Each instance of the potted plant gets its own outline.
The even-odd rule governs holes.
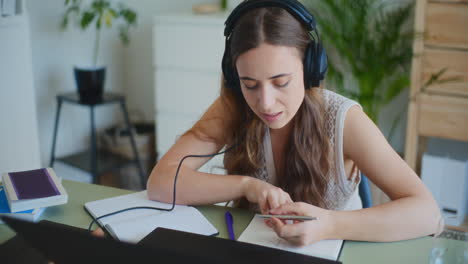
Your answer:
[[[326,79],[328,84],[339,93],[359,102],[372,120],[377,124],[380,112],[383,107],[390,103],[405,89],[409,87],[411,62],[413,57],[421,54],[413,54],[412,46],[414,37],[422,37],[423,32],[413,32],[412,21],[414,3],[376,0],[325,0],[317,1],[307,0],[306,4],[315,14],[318,21],[320,34],[329,55],[329,69]],[[421,88],[421,92],[431,85],[459,81],[461,77],[442,78],[446,69],[444,68],[432,74]],[[397,123],[408,109],[406,104],[393,121],[387,138],[390,142]]]
[[[318,21],[319,32],[329,55],[329,68],[326,78],[327,85],[339,93],[360,103],[363,109],[378,126],[379,115],[383,107],[390,103],[410,85],[410,73],[412,58],[421,54],[413,54],[413,38],[422,36],[422,32],[413,32],[412,21],[414,3],[376,0],[324,0],[318,1],[304,0],[307,7],[312,10]],[[433,75],[421,86],[421,92],[432,84],[456,81],[456,78],[441,78],[446,69],[442,69]],[[390,143],[397,123],[405,113],[408,107],[407,103],[396,116],[391,125],[387,138]],[[374,187],[374,195],[380,196],[376,191]],[[380,197],[380,203],[387,199]]]
[[[341,94],[357,101],[361,104],[364,110],[373,121],[378,124],[379,115],[383,107],[387,105],[405,89],[409,87],[411,62],[413,57],[412,46],[415,34],[410,23],[413,12],[413,3],[396,3],[392,1],[362,0],[323,0],[321,1],[307,1],[308,7],[314,10],[318,22],[320,34],[329,55],[329,69],[326,79],[327,84]],[[402,112],[394,121],[388,137],[390,142],[396,122],[404,113]]]
[[[108,28],[110,28],[119,22],[119,37],[123,44],[129,44],[129,31],[131,27],[136,25],[137,17],[136,12],[120,3],[108,0],[92,0],[88,1],[76,0],[65,0],[65,11],[61,23],[61,27],[64,31],[66,29],[72,16],[78,18],[79,27],[85,31],[88,27],[93,26],[96,32],[94,42],[93,54],[91,67],[74,67],[74,74],[78,91],[80,97],[80,101],[84,103],[94,103],[99,102],[102,98],[105,80],[106,70],[106,66],[98,66],[100,43],[101,31],[105,25]]]

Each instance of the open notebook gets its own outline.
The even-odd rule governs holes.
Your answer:
[[[176,205],[173,211],[169,212],[149,209],[145,209],[131,210],[107,217],[98,220],[99,225],[104,228],[116,239],[127,242],[136,243],[154,230],[155,228],[160,227],[199,234],[204,235],[214,235],[218,234],[218,230],[194,207],[182,205]],[[170,208],[171,204],[154,201],[148,199],[146,191],[85,203],[85,208],[92,217],[96,218],[105,214],[131,207],[144,206],[166,208]]]
[[[278,237],[274,230],[267,226],[262,218],[255,216],[239,238],[238,241],[246,242],[255,244],[289,251],[302,254],[324,258],[336,261],[339,257],[343,242],[343,240],[323,240],[307,246],[301,247],[296,247],[290,244],[286,241]]]

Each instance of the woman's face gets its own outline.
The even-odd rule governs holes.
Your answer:
[[[254,113],[272,129],[277,129],[285,127],[292,119],[298,110],[304,98],[305,92],[303,78],[303,65],[297,49],[293,47],[280,46],[276,46],[264,43],[257,48],[248,51],[240,55],[236,61],[236,65],[240,80],[242,93],[247,103]]]

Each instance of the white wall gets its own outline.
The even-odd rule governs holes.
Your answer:
[[[27,6],[29,11],[34,81],[36,96],[39,138],[42,165],[47,165],[49,161],[54,120],[56,107],[55,96],[59,93],[75,90],[72,67],[76,64],[87,64],[91,59],[92,48],[94,37],[93,32],[83,32],[75,28],[69,28],[65,33],[59,30],[59,25],[63,11],[64,0],[27,0]],[[152,27],[154,14],[190,10],[192,5],[198,3],[216,3],[218,0],[196,0],[184,1],[162,0],[127,0],[124,2],[137,11],[139,24],[137,28],[131,33],[131,42],[128,47],[124,47],[120,44],[116,30],[105,31],[102,37],[101,54],[101,62],[108,64],[108,76],[105,90],[110,91],[122,92],[126,94],[129,108],[131,112],[141,112],[146,120],[154,120],[154,87],[152,57]],[[58,137],[57,156],[69,154],[86,148],[89,141],[89,111],[85,108],[67,104],[63,107]],[[407,103],[405,92],[399,98],[382,111],[380,128],[387,134],[394,115]],[[107,106],[96,109],[96,117],[100,129],[118,121],[120,117],[119,108]],[[402,152],[404,148],[406,117],[406,113],[397,128],[392,144],[397,151]],[[188,46],[191,40],[187,40]]]
[[[39,123],[39,135],[42,165],[48,165],[50,154],[56,107],[56,94],[76,91],[73,73],[73,65],[91,65],[92,47],[95,33],[91,31],[81,32],[73,26],[63,33],[59,27],[63,10],[63,0],[47,0],[45,1],[27,1],[30,17],[33,66],[36,94],[38,119]],[[83,150],[88,146],[90,119],[89,108],[65,103],[62,107],[56,152],[57,156],[67,155],[77,151]],[[123,91],[124,69],[122,64],[121,45],[116,41],[116,34],[104,31],[102,37],[100,59],[108,65],[106,83],[105,87],[106,91]],[[115,120],[115,107],[101,107],[96,109],[96,121],[99,128],[109,125]]]
[[[59,27],[64,8],[64,0],[27,0],[27,6],[30,16],[32,56],[39,128],[40,151],[43,167],[49,163],[56,106],[55,96],[60,93],[76,91],[73,74],[73,66],[90,64],[92,56],[92,50],[95,33],[91,30],[83,32],[76,27],[69,27],[67,31],[62,32]],[[120,43],[116,29],[104,30],[101,41],[100,62],[108,65],[105,91],[121,92],[127,95],[128,107],[131,111],[139,111],[144,113],[145,120],[154,120],[152,51],[151,30],[153,14],[160,12],[172,12],[191,9],[192,4],[217,1],[198,0],[184,1],[160,0],[156,1],[148,0],[129,0],[125,3],[138,13],[139,26],[131,33],[131,45],[124,48]],[[63,104],[56,150],[56,156],[62,156],[86,149],[89,144],[89,109],[85,107],[67,104]],[[115,123],[121,118],[120,110],[116,105],[96,108],[96,121],[100,129]]]
[[[31,49],[28,22],[27,17],[21,16],[13,17],[11,16],[6,18],[0,17],[0,173],[23,170],[34,169],[40,166],[40,162],[36,113],[36,108],[33,84],[31,60]]]

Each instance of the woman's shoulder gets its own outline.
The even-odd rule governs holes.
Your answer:
[[[339,111],[347,109],[352,106],[355,105],[359,105],[359,103],[342,95],[341,95],[334,91],[326,89],[320,89],[320,93],[322,96],[324,104],[327,114],[334,115],[336,115]]]
[[[224,139],[223,135],[227,132],[225,131],[228,130],[229,112],[223,104],[221,98],[217,98],[208,108],[205,112],[200,118],[187,133],[190,132],[195,134],[197,138],[201,139],[205,141],[212,141],[218,143],[222,143]]]
[[[320,89],[323,99],[324,102],[326,107],[329,107],[340,106],[344,104],[358,104],[357,102],[342,95],[337,93],[337,92],[325,89]]]

